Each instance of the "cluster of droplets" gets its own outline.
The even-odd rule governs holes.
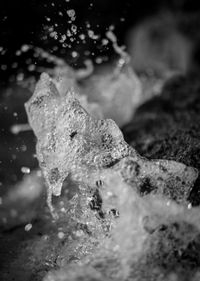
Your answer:
[[[108,27],[104,38],[98,33],[99,25],[93,26],[91,24],[87,19],[81,26],[77,24],[78,20],[78,16],[75,10],[72,6],[70,1],[65,1],[67,6],[60,8],[60,4],[53,2],[42,6],[46,8],[50,6],[55,8],[54,16],[47,14],[49,15],[44,16],[44,23],[42,26],[42,31],[40,37],[44,43],[50,46],[47,52],[46,48],[38,47],[33,44],[28,43],[21,46],[15,53],[16,60],[11,65],[3,64],[1,66],[1,70],[4,71],[11,70],[11,72],[16,72],[10,78],[10,82],[16,81],[22,84],[28,76],[29,81],[32,74],[32,80],[36,81],[35,76],[38,73],[45,71],[46,64],[50,64],[48,67],[58,66],[64,62],[64,59],[60,64],[60,60],[57,56],[58,51],[62,57],[63,54],[70,65],[70,63],[76,65],[77,60],[81,58],[80,63],[84,65],[84,61],[92,58],[97,65],[107,61],[108,57],[102,53],[110,48],[110,42],[113,46],[114,50],[120,57],[118,66],[124,65],[127,57],[123,49],[125,47],[119,47],[117,43],[117,39],[114,34],[114,26]],[[95,52],[88,49],[88,42],[97,45],[100,53],[96,56]],[[8,50],[1,46],[0,47],[0,55],[4,56]],[[89,3],[88,7],[89,10],[93,9],[93,3]],[[21,62],[25,63],[25,67],[20,66]],[[119,20],[124,22],[124,17]],[[55,18],[55,14],[58,16]]]
[[[75,41],[76,40],[77,30],[78,29],[76,24],[74,24],[74,22],[76,18],[76,14],[74,9],[69,9],[71,10],[67,10],[66,13],[68,15],[69,19],[67,23],[68,24],[70,24],[70,26],[67,30],[66,33],[63,34],[57,31],[57,28],[60,26],[56,23],[55,23],[52,25],[46,25],[44,28],[46,34],[51,38],[52,38],[62,44],[62,47],[67,48],[65,47],[71,48],[71,43]],[[45,17],[47,21],[47,22],[51,22],[51,20],[49,17]],[[59,16],[63,16],[63,12],[59,12]],[[67,43],[65,42],[69,41],[69,43]],[[67,40],[68,39],[70,40]]]
[[[64,12],[68,18],[67,22],[68,28],[65,33],[57,32],[60,26],[56,22],[52,24],[53,20],[47,16],[45,18],[47,24],[43,26],[44,34],[45,32],[44,39],[52,38],[64,48],[68,49],[72,48],[72,43],[80,44],[81,43],[86,44],[88,39],[93,41],[95,44],[99,41],[103,48],[108,48],[110,41],[116,53],[120,56],[119,65],[123,65],[126,60],[127,54],[124,52],[123,47],[119,47],[117,43],[117,39],[114,33],[114,26],[110,26],[105,34],[105,38],[103,38],[93,30],[90,22],[86,21],[84,27],[78,27],[76,23],[77,16],[75,9],[66,9],[68,10],[58,12],[58,16],[64,18]],[[41,60],[56,66],[62,66],[66,65],[64,60],[53,54],[59,50],[59,44],[53,46],[50,52],[31,44],[23,44],[15,53],[16,60],[9,67],[14,70],[18,70],[15,81],[22,85],[26,86],[26,72],[32,73],[33,83],[35,87],[35,72],[40,73],[47,69],[39,63]],[[10,132],[15,135],[30,130],[30,126],[27,124],[15,124],[10,127]],[[84,63],[90,74],[93,72],[93,64],[91,60],[86,60]],[[19,62],[21,58],[25,57],[25,62],[27,66],[26,71],[19,67]],[[107,60],[107,57],[99,56],[94,59],[97,64],[100,64]],[[71,49],[71,57],[76,60],[80,55],[75,49]],[[20,171],[24,174],[30,173],[30,168],[22,166]],[[0,45],[0,55],[3,56],[7,53],[7,49]],[[1,64],[1,70],[7,70],[8,66],[5,64]],[[88,50],[84,52],[86,56],[90,56],[90,51]],[[79,77],[83,77],[80,69],[78,72]],[[51,4],[53,8],[56,4],[52,2]],[[89,7],[92,8],[92,3]],[[93,57],[96,54],[92,53]],[[12,76],[11,81],[14,80]]]

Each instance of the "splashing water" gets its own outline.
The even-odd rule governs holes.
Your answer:
[[[48,204],[52,212],[53,208],[51,202],[52,195],[60,196],[64,180],[70,175],[71,179],[84,185],[84,189],[86,193],[94,188],[95,182],[99,177],[99,171],[113,167],[117,167],[124,179],[128,182],[135,181],[138,185],[138,192],[143,193],[147,192],[160,193],[179,202],[185,202],[191,187],[198,176],[197,170],[179,163],[164,160],[150,161],[139,156],[137,152],[126,143],[120,130],[117,126],[115,122],[109,119],[104,120],[92,117],[83,107],[77,93],[60,91],[54,82],[48,75],[44,73],[37,85],[34,93],[30,100],[25,105],[31,127],[32,127],[38,139],[37,146],[37,156],[42,170],[48,186]],[[177,191],[171,186],[176,186]],[[178,188],[179,184],[182,188]]]
[[[116,71],[120,72],[121,70],[124,66],[125,65],[129,64],[130,60],[130,57],[127,52],[124,51],[125,47],[126,46],[122,46],[120,47],[117,42],[117,38],[113,31],[113,26],[112,26],[108,29],[110,30],[106,32],[106,37],[112,42],[113,46],[113,48],[115,51],[120,57],[120,59],[119,59]]]

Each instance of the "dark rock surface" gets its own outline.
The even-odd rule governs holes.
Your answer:
[[[191,74],[186,77],[178,76],[171,79],[165,84],[161,96],[153,98],[138,109],[130,123],[123,128],[125,140],[130,144],[142,155],[150,159],[165,159],[178,161],[190,166],[192,166],[200,170],[200,117],[199,113],[200,107],[200,88],[199,75]],[[195,205],[200,205],[199,179],[197,179],[195,186],[191,193],[191,202]]]

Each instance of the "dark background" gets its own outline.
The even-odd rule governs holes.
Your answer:
[[[180,13],[187,14],[188,18],[192,17],[193,30],[198,29],[197,25],[200,5],[199,1],[187,0],[173,0],[169,1],[165,0],[74,0],[67,2],[63,0],[52,1],[48,0],[0,0],[0,46],[4,47],[5,53],[0,55],[0,64],[4,66],[0,70],[0,82],[5,84],[11,76],[22,70],[26,72],[26,59],[31,58],[33,63],[45,65],[45,61],[41,62],[39,58],[34,58],[32,52],[22,56],[16,56],[16,51],[24,44],[31,44],[35,46],[44,48],[47,51],[61,57],[65,58],[67,62],[75,67],[80,66],[85,56],[84,51],[89,49],[91,54],[87,54],[87,57],[93,57],[99,54],[111,56],[112,52],[112,48],[106,47],[102,48],[99,42],[94,42],[86,37],[86,44],[74,42],[71,49],[63,48],[61,44],[50,38],[45,38],[45,25],[58,23],[57,31],[64,34],[69,24],[66,10],[73,9],[76,11],[76,19],[75,23],[78,28],[78,34],[86,32],[86,22],[90,22],[92,30],[104,37],[105,31],[111,24],[114,24],[116,34],[120,44],[124,43],[125,34],[128,29],[146,17],[154,14],[162,10],[169,10],[175,13]],[[71,60],[69,54],[72,50],[77,50],[80,55],[79,61]],[[12,66],[13,62],[17,62],[17,67]],[[63,16],[59,16],[59,12],[63,12]],[[50,17],[50,22],[47,21],[46,17]]]
[[[78,67],[82,65],[85,58],[94,58],[99,55],[106,56],[111,59],[114,54],[112,44],[102,47],[99,41],[95,42],[87,37],[85,43],[76,40],[72,43],[71,49],[62,47],[62,44],[49,37],[45,37],[45,26],[57,24],[56,30],[61,34],[65,34],[67,29],[70,25],[68,22],[69,18],[66,13],[67,10],[74,9],[76,13],[76,19],[75,23],[78,30],[77,38],[82,33],[87,34],[87,29],[86,24],[90,23],[92,29],[95,33],[100,35],[100,39],[105,38],[105,33],[110,25],[114,25],[117,38],[120,45],[125,43],[126,34],[129,29],[144,19],[148,17],[164,11],[169,11],[175,14],[179,18],[182,31],[196,43],[195,60],[197,64],[200,60],[199,44],[200,40],[200,1],[186,0],[173,0],[169,1],[163,0],[72,0],[68,2],[64,0],[51,1],[43,0],[0,0],[0,45],[4,51],[0,53],[0,179],[1,193],[20,180],[23,176],[21,169],[22,165],[28,167],[32,170],[38,166],[37,161],[34,156],[35,150],[35,137],[31,131],[21,133],[18,135],[13,135],[10,130],[11,126],[18,123],[26,123],[27,119],[23,104],[29,99],[32,94],[29,90],[23,88],[15,83],[15,79],[18,73],[24,73],[26,78],[32,76],[37,79],[40,73],[36,71],[30,73],[27,68],[28,64],[32,63],[36,65],[45,67],[52,66],[40,57],[34,57],[34,51],[29,51],[19,56],[16,55],[16,51],[20,49],[23,44],[30,44],[37,47],[41,47],[48,52],[65,59],[67,63],[74,67]],[[73,60],[70,53],[75,50],[80,54],[79,59]],[[85,51],[90,51],[86,56]],[[50,23],[46,20],[50,17]],[[63,16],[58,15],[62,12]]]

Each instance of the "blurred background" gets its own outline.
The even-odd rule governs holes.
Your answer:
[[[143,0],[86,0],[82,1],[78,0],[59,0],[55,1],[45,0],[41,1],[37,0],[20,0],[16,1],[12,0],[1,0],[0,5],[0,59],[1,63],[0,72],[0,80],[1,84],[5,84],[10,78],[14,80],[14,76],[18,73],[28,71],[28,66],[31,62],[36,65],[45,64],[41,57],[34,57],[31,50],[23,55],[19,51],[22,45],[27,44],[42,48],[50,53],[64,58],[70,64],[76,67],[82,64],[85,57],[95,58],[99,55],[104,56],[110,56],[114,54],[110,44],[102,46],[102,40],[105,36],[106,31],[110,25],[114,25],[116,35],[120,45],[126,43],[127,37],[127,32],[132,28],[144,20],[152,16],[169,13],[176,21],[176,23],[184,34],[192,39],[197,39],[200,25],[199,15],[200,1],[188,0],[151,0],[147,1]],[[74,41],[70,41],[70,36],[62,40],[62,35],[66,35],[67,31],[72,26],[68,13],[72,8],[75,12],[75,19],[73,23],[77,28],[77,31],[74,35]],[[92,40],[87,34],[87,29],[90,29],[99,36],[96,40]],[[57,33],[57,38],[49,36],[48,31],[51,26]],[[74,59],[70,54],[74,51],[78,51],[79,57]],[[84,40],[79,39],[81,34],[86,34]],[[29,71],[33,72],[33,68],[29,67]]]
[[[27,119],[23,104],[31,97],[31,86],[26,86],[25,82],[34,84],[43,70],[53,67],[57,58],[62,58],[67,64],[76,69],[84,67],[85,60],[90,59],[95,66],[113,61],[118,55],[113,49],[113,43],[107,39],[105,35],[108,30],[113,30],[119,46],[125,45],[128,52],[131,56],[135,72],[139,75],[147,70],[160,77],[166,76],[173,71],[188,72],[194,72],[198,71],[200,63],[200,2],[192,0],[103,0],[16,0],[0,0],[0,135],[0,181],[1,189],[0,194],[4,193],[8,186],[15,184],[23,177],[25,170],[21,167],[28,167],[31,171],[37,167],[37,161],[35,157],[35,139],[31,131],[15,133],[10,129],[16,124],[27,124]]]

